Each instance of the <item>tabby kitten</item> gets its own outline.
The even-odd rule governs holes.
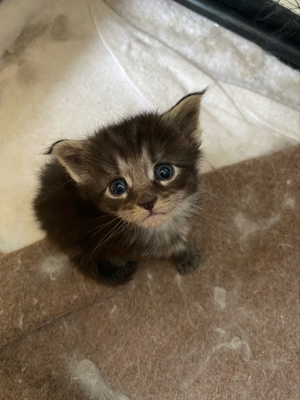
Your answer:
[[[179,101],[175,106],[165,113],[145,112],[99,130],[84,140],[61,140],[53,144],[46,154],[51,154],[53,160],[45,166],[40,176],[41,184],[34,202],[34,209],[36,217],[51,242],[68,255],[83,273],[91,277],[113,284],[127,280],[135,271],[138,261],[150,258],[159,258],[170,259],[175,265],[180,274],[186,274],[198,268],[200,261],[200,255],[197,249],[187,242],[187,237],[190,229],[191,219],[195,217],[196,205],[199,195],[199,183],[200,139],[199,122],[200,102],[204,91],[190,94]]]

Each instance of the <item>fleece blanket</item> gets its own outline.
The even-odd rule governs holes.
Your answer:
[[[171,264],[150,261],[141,266],[133,281],[119,288],[103,287],[79,275],[64,256],[56,253],[45,240],[0,257],[0,398],[4,400],[78,399],[128,400],[237,399],[252,400],[299,399],[299,357],[300,323],[299,313],[300,219],[300,147],[296,146],[272,155],[246,161],[203,175],[202,181],[204,196],[202,203],[203,212],[196,221],[191,238],[202,252],[202,267],[191,275],[180,276]]]
[[[210,87],[203,101],[201,119],[205,156],[203,172],[292,146],[299,142],[299,73],[264,52],[257,46],[172,1],[166,0],[129,0],[125,2],[118,0],[23,0],[10,0],[0,3],[0,102],[0,252],[10,252],[41,239],[43,235],[34,222],[31,206],[37,183],[37,171],[45,161],[43,151],[53,142],[62,138],[78,138],[104,124],[115,121],[122,116],[146,109],[166,110],[189,92]]]

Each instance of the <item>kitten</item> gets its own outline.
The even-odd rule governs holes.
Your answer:
[[[138,261],[151,258],[162,258],[171,260],[181,275],[194,271],[200,265],[200,253],[187,240],[192,220],[195,216],[200,192],[199,182],[200,142],[199,119],[201,97],[205,91],[190,94],[182,99],[166,113],[145,112],[99,130],[84,140],[61,140],[53,144],[46,154],[51,154],[53,159],[43,170],[40,177],[41,184],[33,205],[36,217],[48,237],[59,249],[68,254],[82,272],[91,277],[113,284],[125,281],[134,273]]]

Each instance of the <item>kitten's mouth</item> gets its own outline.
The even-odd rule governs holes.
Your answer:
[[[166,213],[151,211],[150,211],[148,215],[145,217],[143,221],[147,221],[145,220],[150,219],[161,217],[162,215],[166,215]]]
[[[154,227],[160,225],[165,222],[167,213],[163,212],[154,211],[150,211],[147,216],[143,218],[143,219],[140,224],[144,227],[148,228],[149,227]]]

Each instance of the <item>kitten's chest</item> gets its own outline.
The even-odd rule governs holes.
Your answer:
[[[141,229],[135,232],[135,235],[130,240],[135,249],[139,251],[141,257],[145,258],[150,257],[168,257],[182,246],[182,242],[186,241],[190,229],[187,221],[175,221],[177,220],[169,222],[171,223],[162,226],[150,229]]]

